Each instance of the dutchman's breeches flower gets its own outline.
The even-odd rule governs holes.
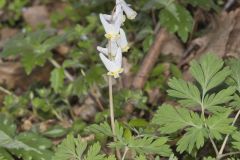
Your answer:
[[[120,5],[125,13],[128,19],[132,20],[135,19],[136,15],[137,17],[137,12],[133,10],[133,9],[129,7],[131,5],[127,4],[124,0],[116,0],[116,5]]]
[[[107,56],[111,55],[111,57],[115,57],[117,53],[118,47],[119,49],[118,45],[116,41],[110,41],[110,42],[107,46],[107,48],[104,48],[99,46],[98,45],[97,50]]]
[[[120,37],[119,33],[121,24],[121,17],[119,16],[117,16],[115,21],[113,22],[115,23],[110,23],[105,19],[103,14],[100,14],[100,19],[103,25],[105,32],[106,32],[105,37],[110,40],[115,40],[119,38]]]
[[[128,41],[127,40],[126,35],[123,29],[120,29],[120,37],[117,41],[117,43],[121,49],[122,51],[123,52],[127,52],[129,49]]]
[[[111,22],[115,23],[115,20],[117,20],[118,15],[120,19],[123,26],[124,21],[125,23],[126,17],[123,13],[123,11],[121,5],[117,5],[116,8],[115,13],[114,11],[113,15],[103,14],[104,18],[109,22]]]
[[[124,72],[123,71],[122,64],[122,53],[120,48],[118,48],[117,53],[114,59],[112,60],[111,60],[107,58],[106,57],[103,53],[100,53],[100,57],[102,61],[107,69],[109,71],[107,75],[112,76],[115,78],[118,78],[120,73]]]
[[[107,75],[112,76],[115,78],[119,78],[119,74],[123,72],[122,63],[122,52],[127,52],[129,49],[129,47],[126,35],[124,31],[121,27],[125,21],[126,17],[124,16],[126,15],[128,19],[133,19],[136,17],[137,13],[132,9],[129,6],[124,0],[116,0],[116,4],[115,9],[112,15],[104,14],[100,14],[100,19],[106,33],[105,36],[108,40],[108,43],[105,48],[98,46],[97,49],[100,53],[100,57],[106,68],[109,71]]]

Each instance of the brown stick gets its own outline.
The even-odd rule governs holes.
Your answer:
[[[164,43],[168,38],[169,36],[166,30],[164,29],[157,29],[159,30],[155,32],[157,33],[155,40],[146,56],[145,57],[138,72],[134,78],[132,82],[132,88],[135,89],[141,89],[145,86],[144,85],[148,78],[150,72],[153,68],[161,52],[162,47]],[[131,103],[127,103],[124,109],[124,110],[126,117],[130,116],[134,109],[133,105]]]
[[[165,29],[160,29],[157,34],[156,37],[156,38],[150,49],[148,53],[145,57],[142,63],[139,71],[135,77],[132,83],[132,87],[135,89],[141,89],[143,88],[145,83],[148,78],[150,72],[153,68],[155,64],[156,63],[159,56],[160,55],[163,44],[167,39],[169,37]]]

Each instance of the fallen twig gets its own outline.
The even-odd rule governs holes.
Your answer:
[[[143,88],[145,83],[148,78],[150,72],[153,68],[161,52],[161,51],[164,41],[166,41],[169,36],[168,35],[165,29],[163,29],[163,28],[159,30],[156,36],[156,38],[150,49],[148,53],[145,57],[141,65],[140,69],[136,75],[132,83],[132,87],[135,89],[141,89]]]

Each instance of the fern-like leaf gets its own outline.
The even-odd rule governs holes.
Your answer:
[[[201,148],[204,144],[204,140],[207,136],[207,130],[205,128],[201,127],[195,128],[197,127],[190,127],[192,128],[188,128],[186,133],[183,136],[178,142],[177,145],[178,145],[177,150],[178,151],[181,153],[185,151],[188,151],[190,154],[195,146],[196,146],[197,149]]]
[[[171,89],[170,89],[167,91],[170,96],[180,99],[179,101],[183,106],[190,107],[198,105],[200,105],[201,102],[200,93],[198,89],[194,84],[185,82],[185,81],[180,79],[172,78],[169,82],[168,84]]]
[[[73,135],[68,135],[66,139],[59,145],[54,157],[53,156],[53,160],[115,160],[115,157],[113,156],[105,157],[105,155],[104,154],[100,154],[101,147],[99,143],[96,143],[91,146],[88,147],[88,146],[87,142],[82,140],[80,137],[76,138],[73,137]]]
[[[226,78],[227,77],[231,74],[231,69],[230,71],[229,67],[223,67],[224,63],[222,59],[218,58],[216,55],[212,54],[207,54],[203,56],[202,56],[199,62],[198,62],[195,60],[191,62],[191,64],[190,71],[192,75],[202,87],[204,93],[206,93],[211,89],[217,86],[223,82]]]
[[[187,127],[191,127],[202,128],[203,124],[203,123],[201,119],[198,115],[198,114],[191,112],[184,108],[175,108],[172,106],[167,104],[163,104],[165,105],[160,106],[152,121],[155,124],[161,125],[159,130],[163,133],[173,133],[181,129],[183,129]]]
[[[235,127],[231,125],[231,124],[233,120],[234,119],[228,118],[231,113],[231,110],[228,110],[228,111],[224,113],[216,114],[212,116],[207,119],[206,123],[209,129],[209,134],[210,132],[211,137],[218,139],[216,140],[221,140],[222,138],[222,134],[229,134],[234,131]]]
[[[31,147],[27,145],[22,142],[15,139],[13,139],[10,137],[4,132],[0,130],[0,147],[2,147],[8,149],[23,149],[29,151],[31,150],[39,153],[41,152],[37,150],[36,149]]]
[[[91,125],[85,129],[87,130],[85,131],[97,134],[101,133],[102,134],[106,136],[111,137],[113,136],[112,131],[110,125],[106,122],[102,122],[104,123],[98,124],[100,125],[96,124]]]

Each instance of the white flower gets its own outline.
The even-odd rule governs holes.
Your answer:
[[[107,56],[108,56],[108,52],[109,54],[108,49],[109,48],[104,48],[100,46],[97,46],[97,50],[101,53],[102,53]]]
[[[100,57],[106,68],[109,72],[108,71],[107,75],[112,76],[115,78],[118,78],[120,73],[124,72],[123,71],[122,64],[122,53],[120,48],[118,48],[117,53],[114,59],[115,60],[111,60],[105,57],[103,53],[100,53]]]
[[[111,55],[111,57],[115,57],[117,53],[118,47],[117,43],[115,42],[117,41],[110,41],[110,42],[107,46],[106,48],[102,48],[104,47],[97,46],[97,50],[107,56]]]
[[[129,49],[128,41],[127,40],[126,35],[123,29],[120,29],[120,37],[117,41],[118,46],[121,48],[122,52],[127,52]]]
[[[119,37],[119,32],[121,24],[121,20],[120,18],[122,17],[118,16],[117,15],[115,22],[111,23],[109,22],[105,19],[103,14],[100,14],[100,18],[101,22],[103,25],[104,29],[106,33],[105,36],[106,38],[111,40],[118,39]]]
[[[110,23],[115,23],[116,19],[117,21],[118,16],[120,16],[122,26],[124,22],[125,22],[126,18],[124,14],[123,15],[123,11],[121,5],[117,5],[116,8],[116,9],[112,15],[107,14],[103,14],[104,18]]]
[[[127,16],[127,18],[132,20],[133,18],[134,20],[137,15],[137,12],[133,10],[133,9],[129,7],[129,3],[128,5],[124,0],[116,0],[116,5],[120,5]]]

